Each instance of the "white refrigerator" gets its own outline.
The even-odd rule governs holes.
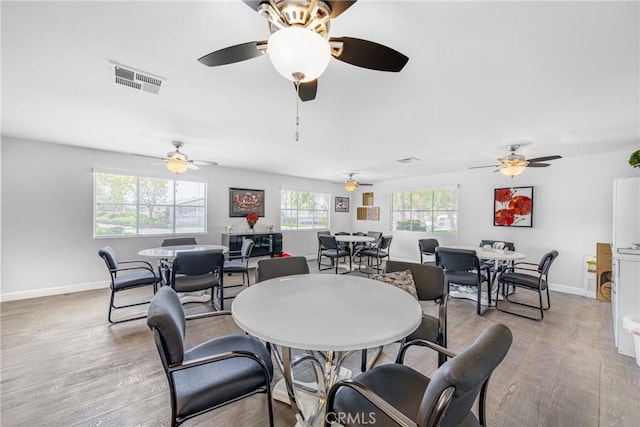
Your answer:
[[[613,213],[613,248],[631,248],[634,243],[640,243],[640,177],[615,179],[613,191],[614,200]]]
[[[632,335],[623,329],[623,317],[630,315],[640,322],[640,249],[634,245],[640,243],[640,177],[614,179],[613,200],[613,237],[612,254],[613,276],[611,292],[612,313],[615,344],[619,353],[629,356],[635,357],[635,349]]]

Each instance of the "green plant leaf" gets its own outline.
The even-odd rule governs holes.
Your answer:
[[[636,150],[636,151],[632,153],[629,159],[629,164],[633,167],[640,167],[640,150]]]

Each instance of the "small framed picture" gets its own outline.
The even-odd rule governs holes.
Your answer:
[[[510,188],[499,188],[494,190],[494,215],[493,226],[522,227],[532,227],[533,207],[533,187],[514,187]]]
[[[349,212],[349,198],[347,197],[340,197],[336,196],[335,199],[335,212]]]

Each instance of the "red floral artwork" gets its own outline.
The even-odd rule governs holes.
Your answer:
[[[509,208],[512,209],[515,215],[527,215],[531,213],[532,209],[532,199],[526,196],[520,195],[521,196],[516,196],[512,198],[509,202]]]
[[[495,192],[495,200],[498,202],[503,203],[508,202],[511,198],[512,197],[512,193],[510,189],[497,189]]]
[[[533,187],[516,187],[514,188],[507,188],[495,189],[494,194],[494,226],[503,226],[532,227],[533,195]]]
[[[515,219],[513,210],[509,209],[501,209],[495,212],[495,218],[494,218],[496,225],[507,226],[512,225]]]

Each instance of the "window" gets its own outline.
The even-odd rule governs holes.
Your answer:
[[[315,193],[306,191],[286,190],[282,189],[281,192],[281,229],[286,230],[299,230],[322,229],[329,228],[329,218],[330,194]]]
[[[457,234],[457,187],[441,187],[416,191],[392,193],[392,230],[419,231],[446,234]]]
[[[206,182],[178,180],[101,172],[94,172],[94,237],[149,235],[193,234],[206,232]]]

